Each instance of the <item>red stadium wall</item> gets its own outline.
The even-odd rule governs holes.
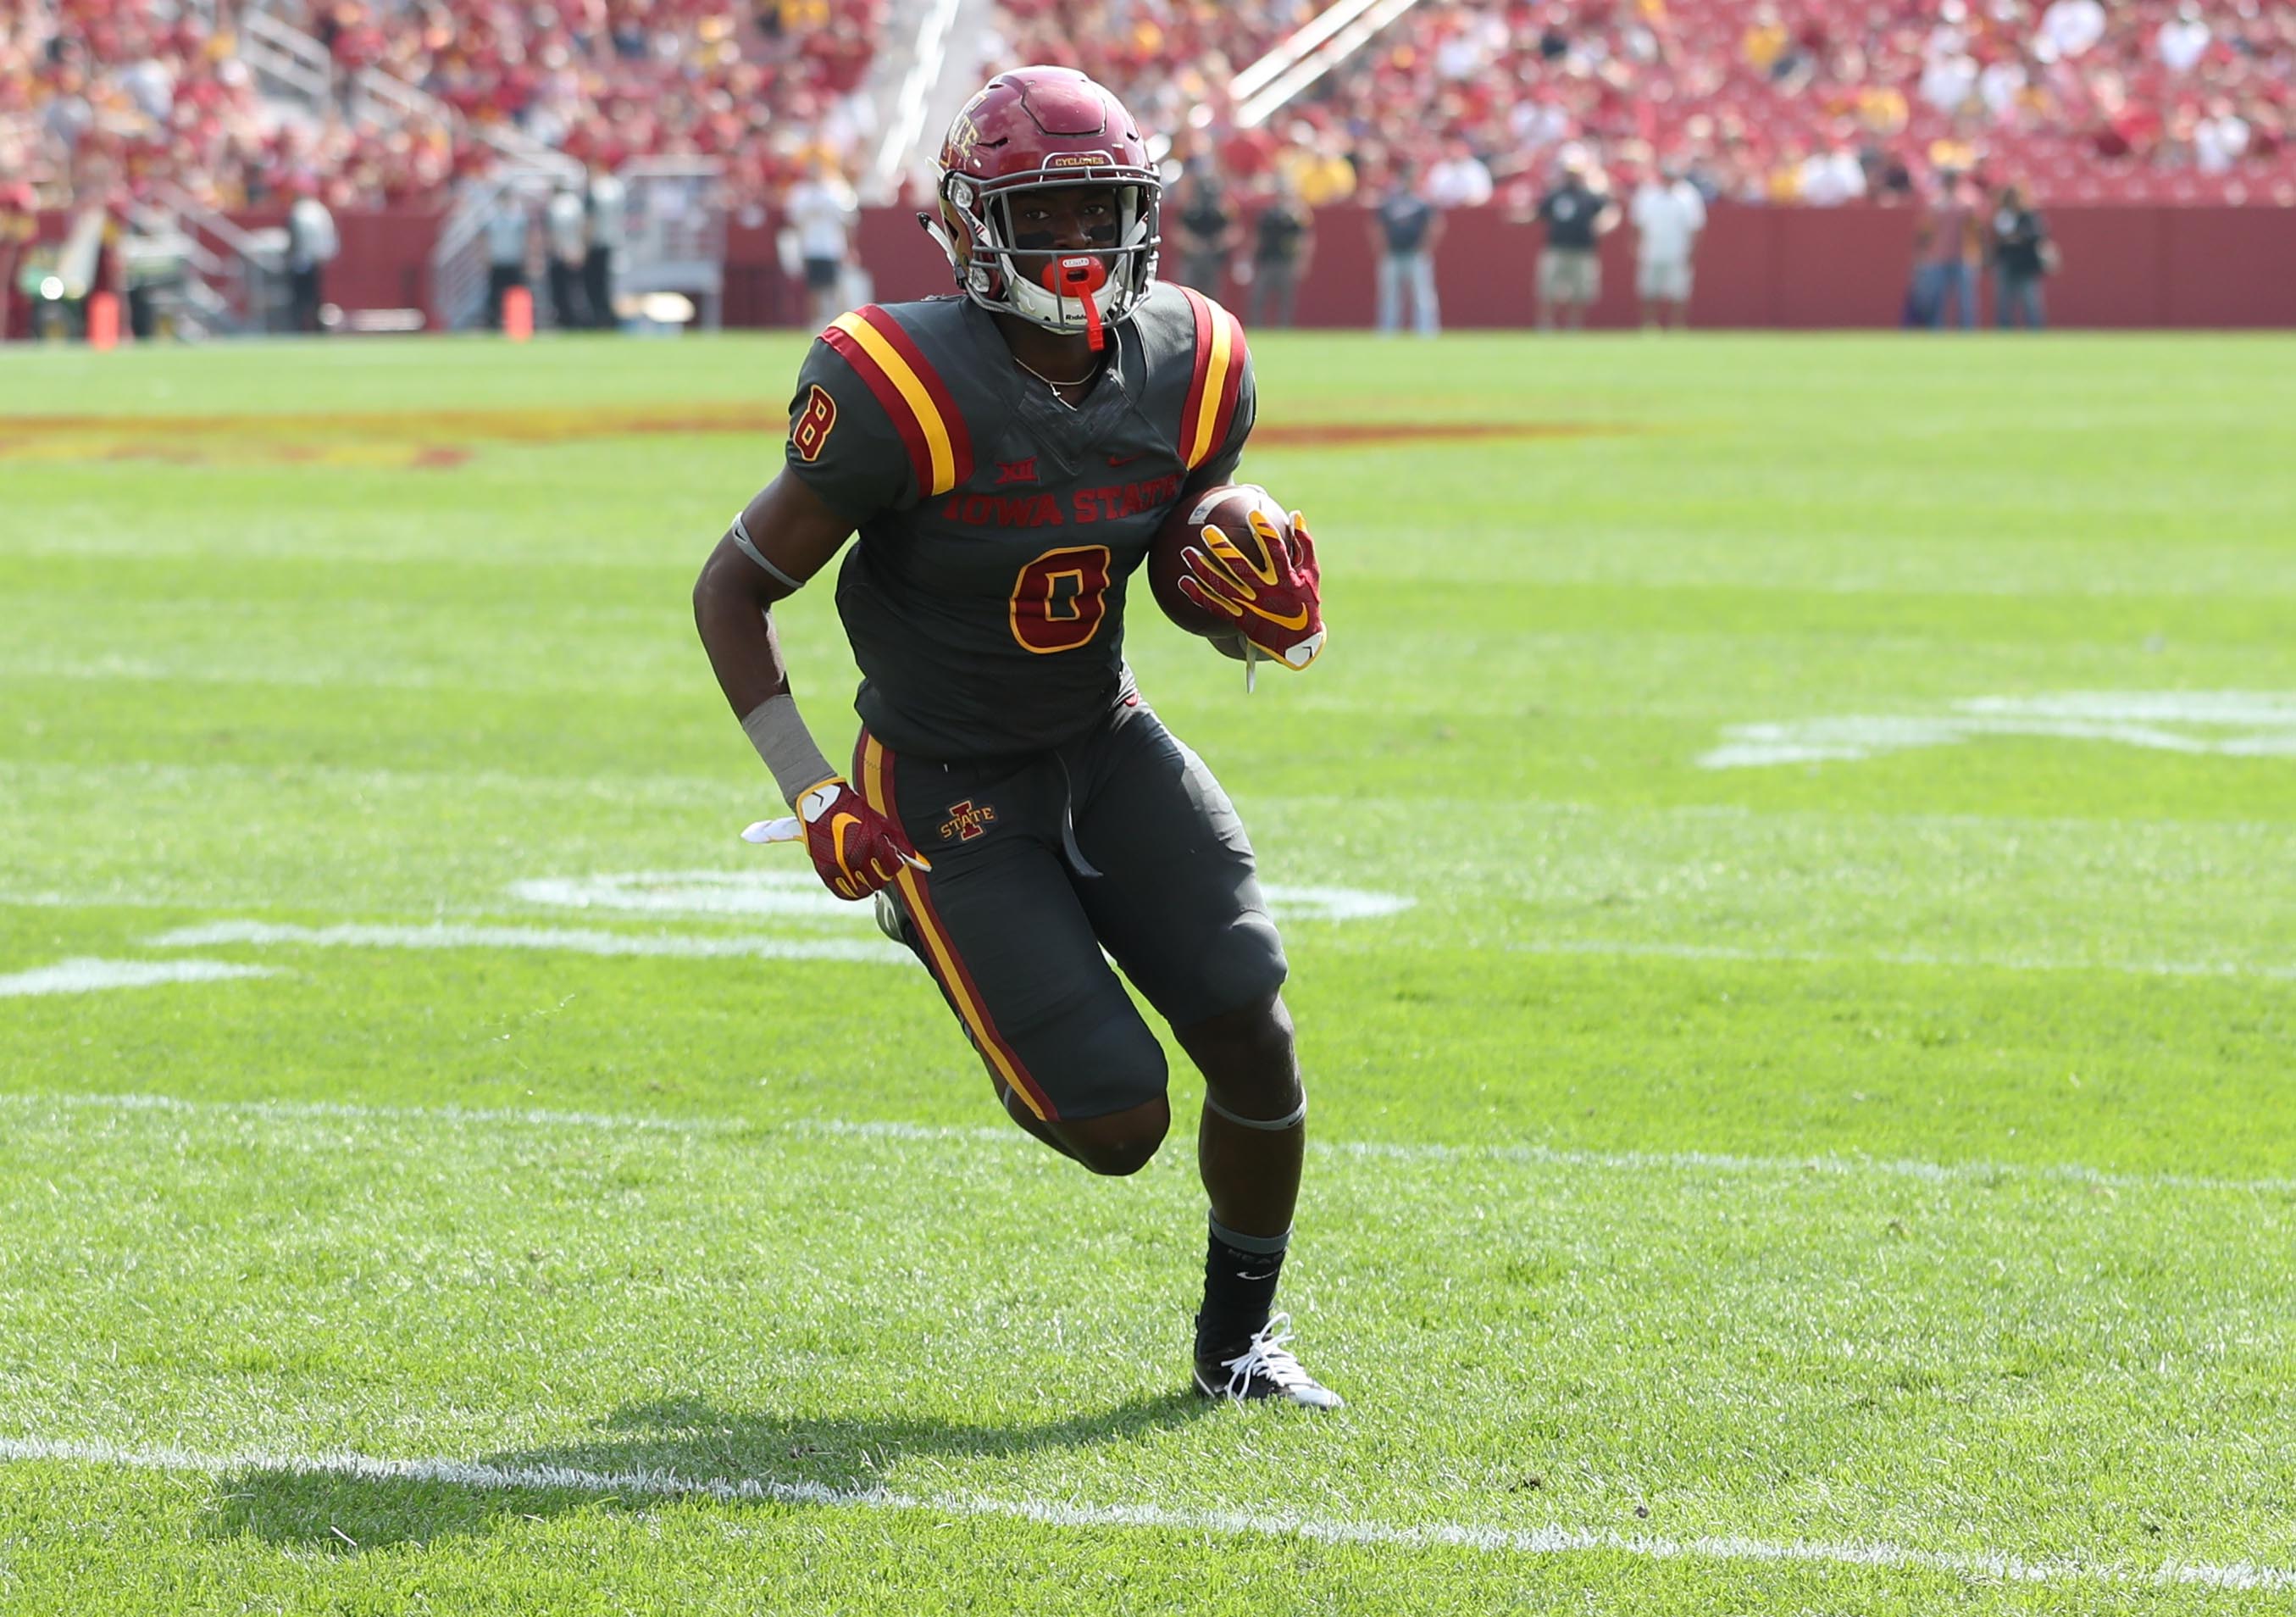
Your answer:
[[[2053,323],[2091,327],[2296,327],[2296,209],[2103,206],[2050,209],[2047,217],[2062,250],[2064,270],[2046,284]],[[1917,211],[1907,208],[1808,209],[1721,206],[1699,245],[1692,321],[1705,327],[1799,329],[1896,326],[1909,276]],[[1527,326],[1538,232],[1484,209],[1453,215],[1437,259],[1444,324],[1455,327]],[[1298,300],[1302,325],[1368,327],[1374,316],[1374,255],[1365,210],[1349,206],[1319,212],[1315,262]],[[882,300],[949,291],[947,267],[907,210],[879,209],[864,216],[860,243]],[[1636,324],[1630,231],[1621,227],[1604,241],[1603,295],[1592,324],[1618,328]],[[759,296],[756,316],[729,300],[728,323],[802,317],[803,298],[783,286],[775,300]],[[742,275],[780,285],[768,230],[729,246],[731,258],[755,251]],[[1216,292],[1242,310],[1243,290],[1230,283]]]
[[[348,310],[386,308],[422,308],[434,325],[439,318],[431,289],[430,259],[445,219],[443,209],[406,208],[360,211],[340,210],[335,215],[340,246],[340,256],[326,267],[323,281],[324,298]],[[284,226],[288,210],[283,207],[234,215],[234,222],[249,230]]]
[[[2047,215],[2065,264],[2046,290],[2052,323],[2078,327],[2296,327],[2296,209],[2129,206],[2052,209]],[[1895,326],[1911,266],[1915,211],[1900,208],[1795,209],[1718,206],[1699,246],[1692,320],[1703,327],[1800,329]],[[1487,209],[1453,215],[1437,259],[1444,324],[1454,328],[1526,326],[1538,233]],[[415,209],[340,215],[343,252],[327,272],[326,296],[346,308],[423,308],[435,318],[428,262],[441,216]],[[1302,325],[1365,328],[1374,319],[1374,254],[1364,210],[1349,206],[1320,212],[1314,267],[1299,297]],[[734,327],[806,324],[807,297],[778,267],[771,227],[734,225],[728,232],[725,321]],[[865,210],[859,240],[882,300],[949,291],[947,269],[908,209]],[[1603,292],[1591,323],[1618,328],[1636,323],[1630,231],[1620,229],[1605,241]],[[1244,290],[1233,284],[1211,290],[1242,311]],[[242,223],[274,225],[284,215],[255,214]]]

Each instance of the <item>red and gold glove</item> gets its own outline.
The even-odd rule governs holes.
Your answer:
[[[850,900],[865,899],[895,882],[903,863],[918,871],[930,871],[930,863],[918,855],[900,825],[873,809],[845,779],[833,776],[802,793],[795,804],[808,850],[823,882],[835,896]]]
[[[1308,668],[1320,653],[1327,637],[1320,609],[1320,572],[1312,539],[1299,512],[1291,513],[1288,535],[1279,530],[1271,517],[1255,509],[1250,516],[1252,544],[1241,546],[1218,527],[1207,524],[1201,531],[1202,547],[1188,546],[1182,553],[1186,570],[1177,580],[1178,590],[1199,607],[1233,618],[1245,641],[1270,660],[1293,670]]]

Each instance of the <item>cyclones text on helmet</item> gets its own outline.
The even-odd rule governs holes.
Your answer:
[[[967,103],[952,124],[939,155],[939,218],[919,216],[949,257],[960,290],[984,308],[1010,313],[1051,330],[1085,332],[1099,348],[1102,326],[1125,319],[1154,283],[1160,178],[1134,119],[1110,91],[1075,70],[1038,65],[1000,74]],[[1048,242],[1024,246],[1014,222],[1013,201],[1020,193],[1053,188],[1107,189],[1114,196],[1116,221],[1107,242],[1093,241],[1089,252],[1062,251]]]

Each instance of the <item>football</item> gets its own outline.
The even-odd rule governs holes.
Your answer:
[[[1147,560],[1149,579],[1157,604],[1173,623],[1192,634],[1225,640],[1238,634],[1236,619],[1200,606],[1180,591],[1177,581],[1185,570],[1182,554],[1186,548],[1210,549],[1202,533],[1207,527],[1218,528],[1227,545],[1245,558],[1267,559],[1266,544],[1292,545],[1291,524],[1283,508],[1259,485],[1220,485],[1202,491],[1191,502],[1176,505],[1153,539]]]

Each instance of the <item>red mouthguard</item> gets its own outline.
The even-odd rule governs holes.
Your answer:
[[[1043,283],[1059,298],[1074,298],[1080,302],[1085,318],[1089,349],[1096,353],[1104,346],[1104,332],[1101,315],[1093,295],[1104,286],[1107,276],[1105,267],[1095,255],[1078,255],[1056,259],[1046,268]]]

